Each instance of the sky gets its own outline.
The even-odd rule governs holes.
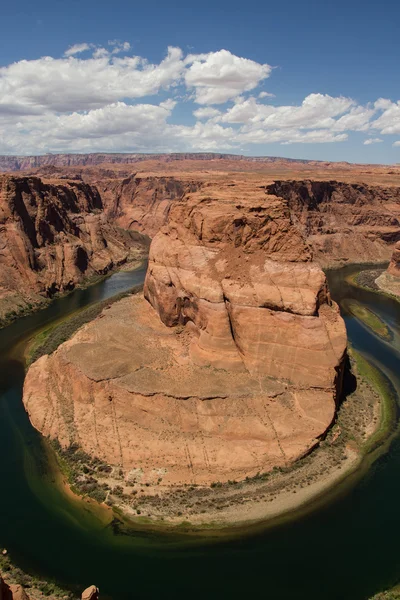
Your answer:
[[[90,0],[20,0],[16,3],[6,2],[1,6],[0,69],[0,154],[36,154],[67,152],[214,152],[370,163],[400,163],[400,3],[393,0],[278,1],[240,0],[166,1]]]

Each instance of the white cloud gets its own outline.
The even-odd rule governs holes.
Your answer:
[[[393,144],[394,147],[400,146],[400,140],[395,142]]]
[[[370,121],[376,111],[370,108],[361,106],[356,106],[353,108],[351,108],[349,112],[338,119],[333,126],[335,131],[344,131],[348,130],[357,131],[367,131],[370,127]]]
[[[0,68],[0,153],[17,154],[35,154],[47,152],[132,151],[159,151],[200,150],[211,151],[234,150],[269,144],[341,143],[347,141],[350,131],[366,132],[365,145],[381,142],[384,134],[400,134],[400,103],[381,98],[365,106],[358,105],[352,98],[312,93],[296,104],[279,105],[276,99],[272,105],[267,99],[273,95],[256,89],[271,73],[271,66],[231,54],[228,50],[185,56],[180,48],[169,47],[165,57],[156,64],[149,63],[144,57],[132,55],[130,43],[111,39],[104,48],[87,43],[72,45],[62,58],[45,57],[35,60],[25,60]],[[181,101],[188,103],[193,117],[179,119]],[[196,108],[191,99],[202,106]]]
[[[258,94],[258,98],[262,99],[268,97],[275,97],[275,94],[269,93],[265,91],[263,91]]]
[[[90,49],[91,47],[92,46],[87,43],[80,43],[69,47],[64,54],[65,57],[75,56],[73,55],[79,54]]]
[[[264,129],[303,127],[312,128],[325,128],[334,126],[336,122],[334,118],[349,110],[354,104],[352,99],[319,94],[309,94],[300,106],[275,106],[257,103],[254,97],[243,99],[228,110],[222,119],[223,122],[234,123],[246,123],[250,126],[260,127]]]
[[[378,143],[382,143],[383,141],[382,139],[378,138],[368,138],[362,143],[365,145],[369,145]]]
[[[7,106],[12,105],[22,113],[24,107],[29,113],[38,108],[44,111],[67,112],[94,109],[122,99],[133,99],[158,93],[162,88],[166,89],[181,78],[183,66],[181,49],[169,47],[167,56],[157,65],[148,63],[145,59],[136,56],[123,58],[99,54],[99,48],[95,52],[95,56],[85,59],[72,57],[57,59],[46,57],[30,61],[24,60],[0,69],[0,113],[8,110]]]
[[[395,103],[385,99],[380,99],[375,103],[375,107],[383,111],[381,115],[376,120],[371,123],[371,127],[380,131],[381,134],[400,134],[400,101]]]
[[[131,46],[129,42],[125,41],[126,42],[122,42],[119,40],[108,40],[108,45],[113,47],[111,52],[112,54],[116,54],[124,52],[128,52],[131,48]]]
[[[205,119],[218,117],[222,114],[221,113],[220,111],[211,107],[204,107],[196,109],[193,113],[193,115],[198,119]]]
[[[195,89],[195,101],[200,104],[222,104],[244,92],[252,90],[258,86],[261,81],[269,77],[272,67],[267,64],[261,64],[249,59],[236,56],[226,50],[206,54],[190,55],[186,58],[185,64],[190,65],[185,74],[185,80],[187,87]]]

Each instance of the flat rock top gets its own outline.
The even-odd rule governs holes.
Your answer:
[[[71,341],[66,343],[63,349],[66,359],[77,367],[88,378],[98,382],[108,380],[130,392],[148,396],[159,394],[184,399],[195,397],[202,399],[221,398],[238,398],[260,393],[261,388],[266,395],[274,396],[285,391],[287,385],[268,378],[255,379],[247,372],[234,373],[220,369],[197,366],[190,362],[188,351],[191,335],[190,331],[175,328],[169,329],[160,323],[154,311],[142,297],[134,296],[114,304],[98,319],[84,327]]]

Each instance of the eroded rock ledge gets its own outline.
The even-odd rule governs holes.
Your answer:
[[[177,200],[171,203],[167,222],[152,242],[144,297],[124,298],[82,329],[51,356],[44,356],[30,367],[25,381],[24,402],[33,424],[45,435],[59,439],[64,447],[74,443],[111,464],[120,465],[127,479],[167,485],[185,483],[209,484],[214,481],[238,480],[292,462],[309,451],[332,423],[340,388],[346,344],[346,330],[336,305],[331,301],[323,272],[312,260],[312,252],[285,199],[265,194],[265,190],[248,181],[232,186],[219,182],[186,194],[184,202]]]

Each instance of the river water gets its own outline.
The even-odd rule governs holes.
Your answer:
[[[77,309],[121,292],[144,280],[144,268],[129,273],[120,273],[86,290],[79,290],[55,302],[47,309],[22,319],[0,332],[0,547],[6,547],[13,561],[26,570],[80,590],[93,583],[100,587],[102,594],[115,600],[142,599],[266,598],[273,600],[363,600],[400,580],[400,438],[395,437],[387,451],[360,477],[355,477],[336,489],[326,502],[320,503],[307,512],[270,527],[260,527],[237,536],[216,539],[205,536],[189,537],[141,531],[120,534],[84,502],[69,497],[54,483],[42,439],[32,428],[24,410],[21,399],[24,371],[22,354],[25,342],[35,331]],[[343,299],[355,299],[374,310],[395,332],[399,332],[400,303],[380,295],[347,285],[345,277],[355,271],[355,266],[328,273],[332,296],[340,303]],[[398,348],[375,337],[350,315],[344,314],[351,343],[377,366],[383,365],[385,373],[394,384],[400,386],[400,354]]]

